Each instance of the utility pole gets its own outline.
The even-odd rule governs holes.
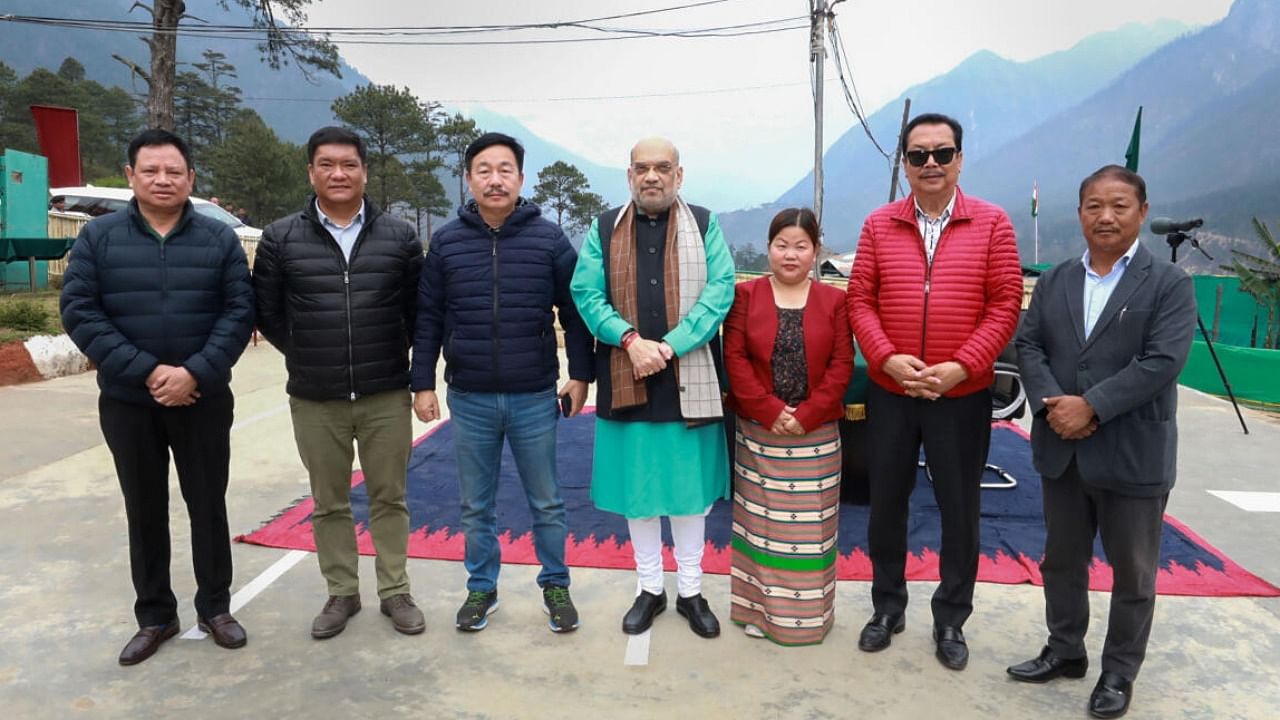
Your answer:
[[[810,0],[811,13],[810,60],[813,66],[812,78],[813,82],[815,142],[814,151],[814,193],[813,210],[820,223],[823,215],[823,109],[826,26],[834,16],[833,7],[844,0]]]
[[[814,105],[814,130],[815,134],[814,157],[814,191],[813,210],[820,224],[822,219],[823,201],[823,92],[825,57],[825,16],[827,12],[826,0],[811,0],[810,62],[813,66],[812,74]]]
[[[889,195],[889,202],[892,203],[896,198],[901,158],[902,158],[902,136],[905,130],[909,117],[911,102],[911,98],[906,98],[904,106],[904,110],[899,132],[897,144],[895,148],[891,177],[891,187]]]

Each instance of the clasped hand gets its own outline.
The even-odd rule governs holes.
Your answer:
[[[882,370],[903,388],[906,394],[911,397],[935,400],[968,378],[968,372],[959,362],[947,361],[933,365],[926,365],[920,358],[907,354],[896,354],[889,357],[882,366]]]
[[[150,373],[146,381],[146,385],[151,395],[156,402],[165,407],[179,407],[193,405],[200,396],[197,387],[197,381],[185,367],[160,364]]]
[[[806,431],[794,416],[797,408],[787,405],[783,410],[770,428],[770,432],[776,434],[797,435],[804,435]]]
[[[660,372],[665,369],[668,363],[674,356],[674,352],[666,342],[638,338],[630,343],[626,350],[633,366],[633,377],[638,380]]]
[[[1052,430],[1065,440],[1078,440],[1086,438],[1093,434],[1098,428],[1098,423],[1094,409],[1086,399],[1077,395],[1062,395],[1044,398],[1043,403],[1048,411],[1046,417]]]

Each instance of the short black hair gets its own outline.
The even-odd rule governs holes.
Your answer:
[[[815,213],[807,207],[786,208],[776,214],[770,224],[766,246],[770,245],[783,229],[790,227],[797,227],[804,231],[808,236],[815,248],[821,247],[821,230]]]
[[[938,113],[924,113],[911,119],[906,126],[901,137],[899,152],[905,155],[908,145],[908,139],[915,128],[920,125],[931,125],[944,124],[949,126],[952,130],[957,151],[962,151],[962,143],[963,129],[960,123],[952,117]]]
[[[136,166],[137,156],[140,149],[144,147],[154,147],[170,145],[176,148],[182,156],[189,170],[194,169],[190,147],[187,142],[173,132],[159,128],[152,128],[143,131],[133,138],[128,145],[127,152],[128,163],[130,167]]]
[[[511,136],[496,132],[487,132],[469,144],[464,153],[464,161],[466,172],[470,173],[472,162],[476,155],[488,148],[497,145],[507,146],[514,153],[518,169],[522,174],[525,150],[518,140]]]
[[[308,163],[312,163],[319,146],[332,144],[349,145],[355,147],[362,165],[367,164],[367,150],[363,139],[353,131],[347,128],[334,126],[325,126],[312,133],[307,143]]]
[[[1091,185],[1103,179],[1112,179],[1121,181],[1133,187],[1140,204],[1147,204],[1147,193],[1145,180],[1141,176],[1125,167],[1114,164],[1109,164],[1098,169],[1083,180],[1079,189],[1079,205],[1082,206],[1085,194]]]

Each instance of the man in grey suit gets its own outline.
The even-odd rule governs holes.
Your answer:
[[[1164,508],[1175,479],[1177,378],[1187,358],[1195,326],[1196,309],[1191,279],[1175,265],[1156,257],[1138,241],[1148,208],[1145,183],[1136,173],[1111,164],[1090,175],[1081,185],[1078,214],[1088,247],[1081,260],[1064,261],[1039,279],[1017,340],[1019,368],[1033,414],[1032,444],[1035,466],[1043,478],[1043,501],[1047,535],[1042,569],[1049,640],[1038,657],[1008,668],[1009,675],[1020,681],[1040,683],[1062,676],[1081,679],[1089,666],[1084,641],[1089,619],[1088,580],[1094,537],[1099,531],[1114,577],[1107,633],[1102,656],[1102,672],[1087,705],[1093,717],[1117,718],[1127,711],[1151,630]]]

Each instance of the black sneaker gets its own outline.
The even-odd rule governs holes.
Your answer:
[[[471,632],[483,630],[487,626],[488,616],[496,611],[499,606],[497,591],[470,591],[465,602],[459,610],[456,619],[456,627],[460,630]]]
[[[573,631],[579,627],[579,619],[577,611],[570,597],[568,588],[556,585],[549,585],[543,588],[544,610],[549,616],[549,627],[552,632],[560,633]]]

